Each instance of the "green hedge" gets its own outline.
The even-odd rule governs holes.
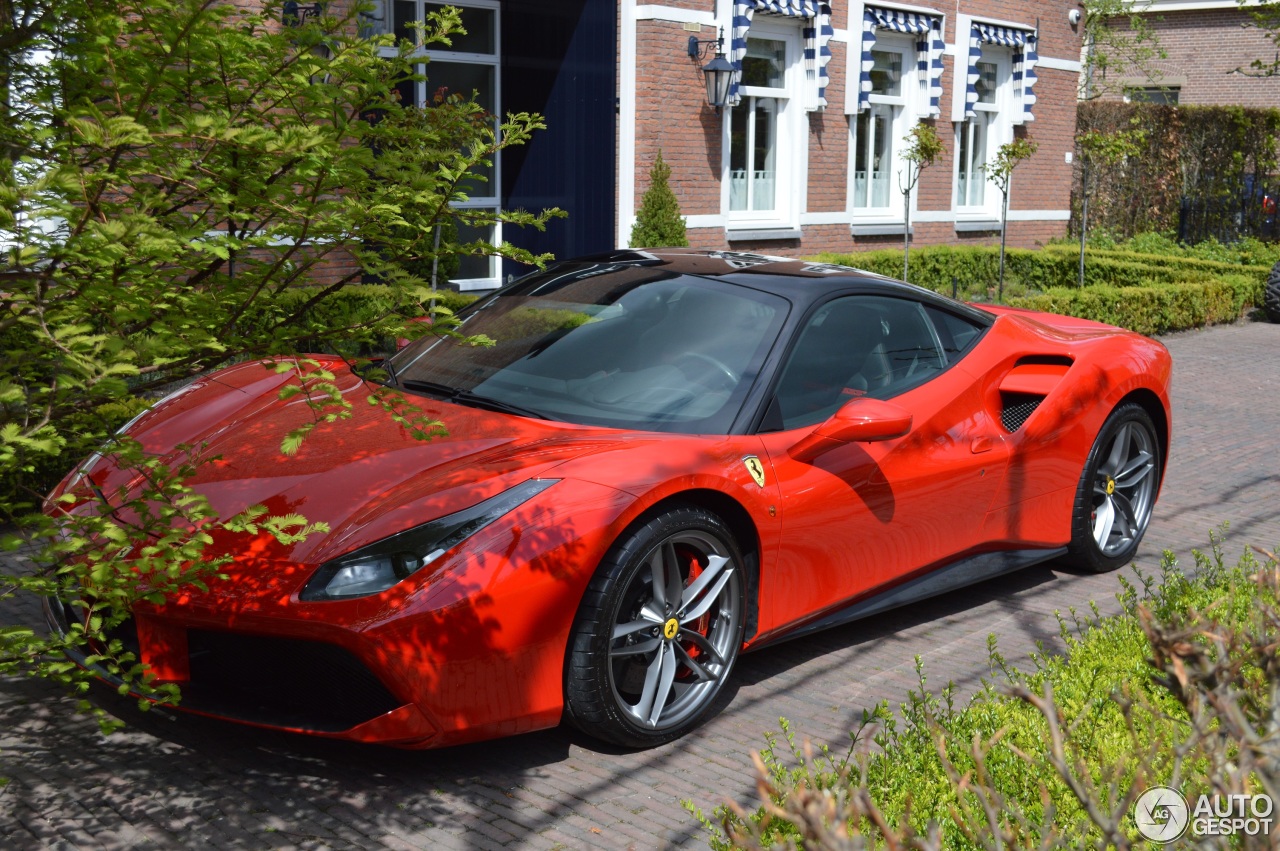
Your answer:
[[[1256,305],[1260,296],[1261,284],[1246,276],[1237,275],[1217,280],[1174,283],[1162,286],[1054,288],[1038,294],[1009,299],[1009,305],[1093,320],[1151,335],[1235,321],[1246,308]]]
[[[1078,286],[1079,254],[1071,245],[1054,245],[1041,250],[1009,249],[1006,256],[1005,300],[1011,305],[1088,318],[1151,335],[1235,320],[1244,312],[1260,305],[1268,266],[1238,264],[1194,257],[1145,254],[1132,251],[1090,249],[1086,257],[1084,289]],[[998,278],[999,253],[997,248],[984,246],[930,246],[911,250],[910,282],[949,295],[954,275],[959,298],[980,302],[992,299]],[[821,261],[841,264],[896,278],[901,273],[901,250],[879,250],[850,254],[821,254]]]
[[[330,295],[309,310],[301,325],[303,330],[362,325],[392,312],[408,317],[422,314],[417,305],[398,304],[390,289],[379,284],[348,286]],[[392,350],[394,339],[355,332],[347,340],[332,340],[310,339],[301,348],[311,351],[330,351],[349,356],[367,355]],[[252,323],[263,323],[277,320],[279,316],[292,313],[314,296],[319,288],[301,287],[289,291],[277,299],[273,313],[251,313],[245,320]],[[456,311],[475,300],[477,296],[458,293],[450,290],[439,290],[436,301],[438,306]]]

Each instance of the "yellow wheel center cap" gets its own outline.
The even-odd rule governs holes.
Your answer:
[[[1108,478],[1106,485],[1106,492],[1109,496],[1114,494],[1116,487],[1116,482],[1113,478]]]
[[[663,633],[665,639],[672,640],[678,635],[679,629],[679,621],[675,618],[671,618],[664,624]]]

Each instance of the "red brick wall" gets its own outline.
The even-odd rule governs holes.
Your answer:
[[[1280,77],[1261,78],[1232,73],[1235,69],[1249,66],[1254,59],[1269,63],[1277,57],[1277,47],[1264,32],[1252,26],[1249,13],[1238,9],[1163,12],[1149,17],[1150,24],[1168,58],[1152,60],[1149,65],[1163,75],[1163,84],[1180,86],[1179,103],[1190,105],[1235,105],[1260,108],[1280,106]],[[1145,69],[1122,65],[1109,69],[1103,84],[1118,89],[1105,97],[1120,98],[1119,87],[1131,81],[1139,84],[1145,77]],[[1126,18],[1112,25],[1123,33],[1130,31]]]
[[[648,170],[658,146],[672,169],[672,185],[685,215],[720,214],[721,132],[723,118],[706,106],[700,63],[690,60],[677,46],[691,34],[678,23],[644,20],[637,22],[637,117],[635,202],[637,207],[648,184]],[[1077,73],[1038,67],[1036,118],[1026,131],[1040,146],[1036,156],[1020,165],[1012,178],[1011,210],[1069,210],[1072,173],[1064,155],[1074,149]],[[826,110],[808,115],[808,213],[841,213],[846,205],[850,116],[844,114],[848,43],[832,42]],[[947,15],[946,42],[955,43],[956,12],[1041,27],[1040,55],[1075,61],[1080,56],[1080,35],[1068,24],[1067,13],[1078,5],[1070,2],[1003,2],[980,0],[939,9]],[[954,57],[944,57],[942,115],[935,126],[946,147],[944,155],[921,176],[917,206],[922,211],[950,211],[952,201],[954,124],[949,120],[955,76]],[[805,225],[801,240],[732,243],[734,248],[789,255],[901,245],[901,237],[851,238],[848,224]],[[919,222],[914,225],[915,244],[998,242],[998,234],[957,234],[952,222]],[[1009,223],[1009,244],[1031,247],[1066,234],[1066,221]],[[695,247],[724,248],[726,243],[724,228],[690,228],[689,239]],[[848,30],[847,5],[833,3],[833,27]],[[668,0],[662,5],[708,11],[708,3]],[[856,50],[861,26],[849,33]],[[699,38],[713,38],[713,29],[705,27]]]

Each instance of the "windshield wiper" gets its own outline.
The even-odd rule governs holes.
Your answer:
[[[553,419],[544,413],[520,406],[515,404],[460,389],[452,399],[471,406],[538,419],[548,420]]]
[[[446,399],[452,399],[455,394],[462,391],[456,388],[442,384],[414,379],[404,379],[398,383],[403,388],[431,394]]]
[[[429,393],[450,401],[473,407],[537,419],[547,420],[554,419],[544,413],[501,400],[475,393],[471,391],[442,384],[414,379],[404,379],[400,385],[406,389]]]

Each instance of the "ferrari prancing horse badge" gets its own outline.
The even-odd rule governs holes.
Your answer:
[[[757,456],[749,455],[742,459],[744,465],[754,481],[762,489],[765,485],[765,474],[763,465]]]

